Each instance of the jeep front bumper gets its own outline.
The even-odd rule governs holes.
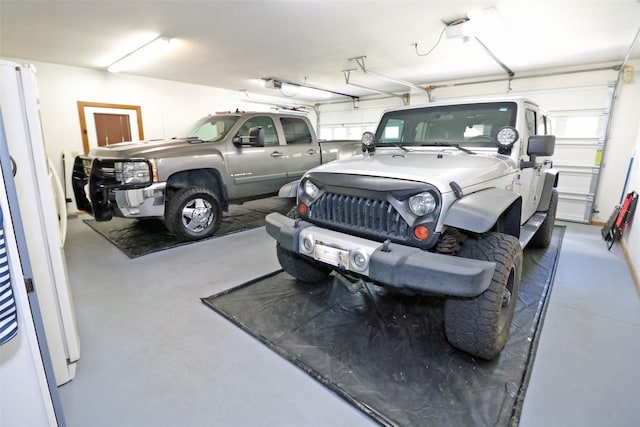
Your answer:
[[[318,227],[301,220],[295,220],[278,213],[272,213],[266,216],[266,230],[283,248],[299,255],[309,257],[339,270],[347,270],[368,278],[375,283],[401,289],[407,289],[425,293],[466,297],[477,296],[489,288],[496,263],[428,252],[417,248],[391,243],[385,244]]]

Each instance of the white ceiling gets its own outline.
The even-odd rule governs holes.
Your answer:
[[[405,87],[381,78],[377,73],[421,85],[459,78],[476,77],[507,73],[476,41],[465,43],[444,36],[431,54],[420,57],[434,46],[444,28],[443,22],[466,16],[470,17],[474,33],[502,63],[515,73],[562,66],[570,66],[624,60],[640,26],[640,2],[636,0],[571,1],[561,0],[451,0],[447,1],[359,0],[150,1],[60,1],[0,0],[0,56],[98,69],[102,69],[126,53],[128,40],[144,33],[171,37],[175,41],[174,48],[152,64],[131,74],[236,90],[277,95],[274,89],[263,89],[256,81],[269,77],[356,96],[371,95],[370,91],[346,84],[343,70],[352,69],[349,82],[389,92],[408,91]],[[368,75],[350,58],[366,56],[364,63]],[[640,58],[640,46],[635,46],[631,58]]]

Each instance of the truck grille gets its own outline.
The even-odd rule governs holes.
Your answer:
[[[316,221],[342,229],[346,229],[361,235],[378,237],[383,239],[390,238],[396,241],[405,241],[408,237],[409,225],[389,202],[375,199],[331,193],[325,193],[309,207],[309,218]]]

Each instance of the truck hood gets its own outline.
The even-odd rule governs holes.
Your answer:
[[[407,152],[397,149],[390,150],[378,150],[372,155],[360,155],[323,165],[313,169],[312,172],[321,172],[384,177],[425,182],[434,185],[443,193],[451,191],[449,183],[454,181],[463,188],[515,172],[517,168],[515,163],[511,158],[495,154],[470,154],[460,151],[452,151],[418,150]]]
[[[158,140],[136,141],[119,143],[106,147],[92,148],[89,155],[100,158],[142,158],[171,157],[174,155],[180,155],[185,152],[192,152],[200,150],[205,143],[210,148],[212,144],[217,145],[222,144],[217,142],[197,142],[180,139],[173,139],[169,140]]]

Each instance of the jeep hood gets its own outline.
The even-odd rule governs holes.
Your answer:
[[[185,153],[194,153],[201,150],[204,144],[210,149],[212,145],[218,146],[222,142],[208,142],[192,141],[180,139],[173,139],[169,140],[155,140],[124,142],[104,147],[92,148],[89,155],[100,158],[119,158],[123,159],[132,158],[163,158],[181,155]]]
[[[372,156],[360,155],[327,164],[314,168],[311,172],[335,173],[368,176],[375,176],[425,182],[434,185],[443,193],[451,191],[449,183],[454,181],[464,188],[486,181],[515,172],[517,170],[515,162],[506,156],[479,154],[470,154],[459,151],[417,151],[406,152],[399,150],[376,151]]]

